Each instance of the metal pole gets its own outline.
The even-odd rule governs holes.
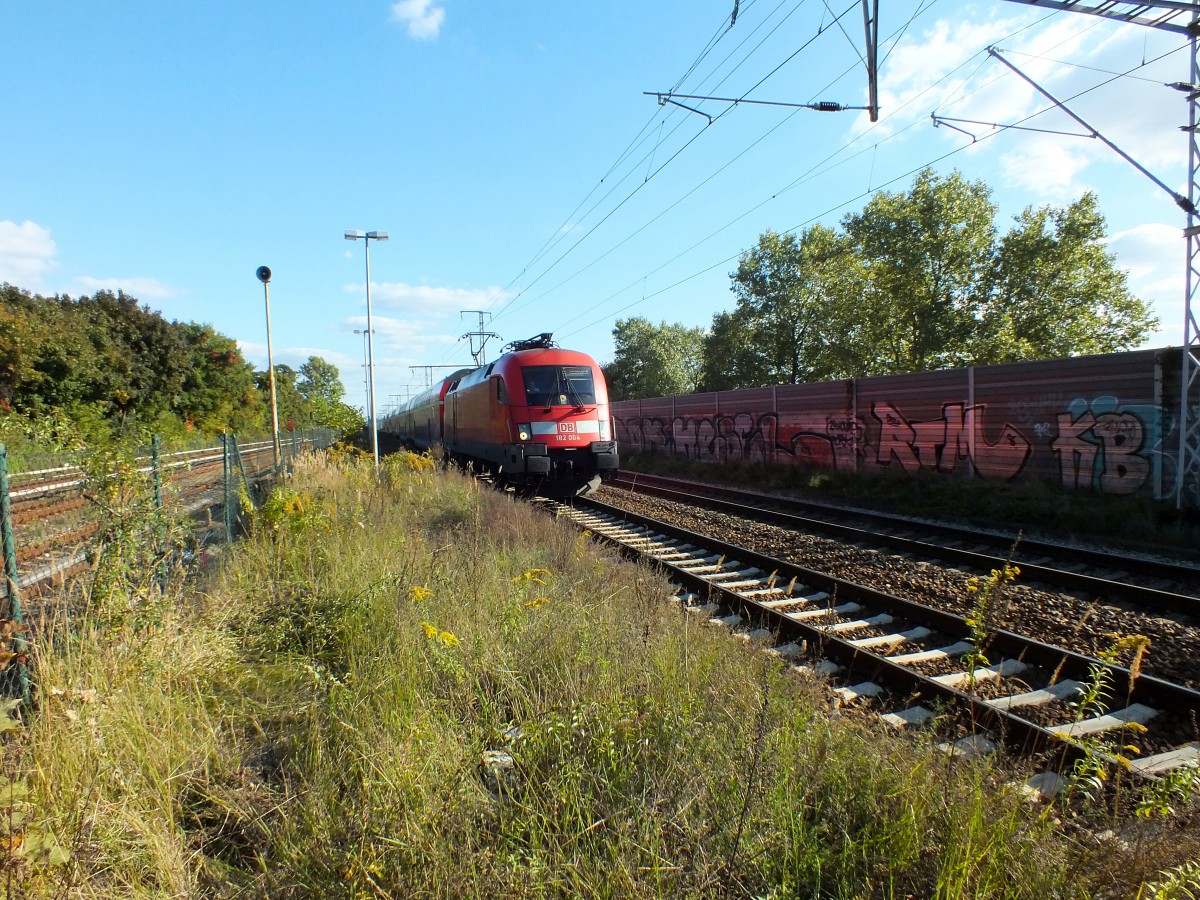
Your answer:
[[[273,363],[270,316],[269,293],[269,282],[263,281],[264,290],[266,317],[268,360],[268,377],[272,419],[272,432],[274,456],[274,465],[278,469],[281,459],[280,450],[276,387]]]
[[[370,237],[365,237],[364,241],[366,272],[367,339],[368,357],[367,361],[368,371],[368,395],[369,417],[371,436],[371,448],[376,472],[378,472],[379,462],[375,400],[375,392],[373,362],[373,333],[370,288],[370,272],[369,253]]]
[[[1193,208],[1189,210],[1185,232],[1186,244],[1186,271],[1183,339],[1181,355],[1179,442],[1175,491],[1176,509],[1191,506],[1200,508],[1200,404],[1193,408],[1191,398],[1192,391],[1200,382],[1200,309],[1196,301],[1199,278],[1200,235],[1194,204],[1200,200],[1197,182],[1200,154],[1198,131],[1197,95],[1194,90],[1189,96],[1188,155],[1189,198],[1193,201]],[[1193,15],[1190,45],[1190,84],[1195,85],[1200,77],[1200,62],[1198,58],[1198,37],[1195,29],[1200,22],[1200,16]]]
[[[371,403],[371,392],[369,380],[368,361],[368,330],[363,330],[355,329],[354,333],[363,335],[363,356],[364,360],[362,367],[364,370],[364,385],[365,401],[364,410]]]
[[[17,622],[24,621],[19,598],[14,529],[13,528],[6,445],[0,443],[0,528],[3,532],[2,538],[5,573],[9,604],[9,616]]]
[[[23,613],[19,596],[18,575],[16,563],[15,537],[13,528],[6,445],[0,443],[0,529],[3,533],[2,541],[5,575],[8,596],[9,618],[19,625],[24,624]],[[27,703],[30,699],[29,672],[24,662],[25,641],[19,632],[12,635],[12,650],[18,655],[15,661],[18,696]]]
[[[152,438],[151,451],[155,513],[158,518],[156,530],[158,541],[157,552],[159,556],[157,571],[157,580],[160,592],[165,592],[167,580],[166,559],[166,544],[162,516],[163,505],[162,484],[162,476],[160,460],[160,436],[156,433]]]
[[[223,463],[223,476],[224,514],[227,542],[232,543],[234,536],[235,521],[232,503],[232,474],[231,455],[229,443],[231,437],[226,433],[222,433],[221,440],[223,453],[222,457]]]

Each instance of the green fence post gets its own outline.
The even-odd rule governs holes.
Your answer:
[[[221,437],[223,456],[223,502],[226,536],[227,543],[232,543],[234,539],[235,516],[232,501],[232,471],[229,435],[224,432]]]
[[[15,535],[13,527],[6,444],[0,443],[0,529],[3,533],[2,540],[9,617],[20,626],[24,624],[23,611],[20,601],[15,546]],[[30,695],[28,671],[22,658],[26,649],[24,639],[19,633],[13,635],[13,650],[17,653],[16,672],[19,697],[28,705]]]
[[[155,513],[157,520],[156,530],[158,541],[157,553],[158,559],[156,579],[161,593],[165,593],[167,580],[166,559],[166,544],[163,519],[162,475],[160,457],[161,445],[160,436],[156,434],[152,436],[151,451]]]
[[[233,472],[233,467],[236,466],[240,479],[241,486],[251,507],[255,507],[251,482],[247,476],[244,464],[240,454],[240,450],[236,434],[232,434],[230,439],[231,449],[231,476]],[[240,519],[241,507],[241,499],[240,494],[236,501],[237,515]],[[276,471],[272,463],[272,472]]]

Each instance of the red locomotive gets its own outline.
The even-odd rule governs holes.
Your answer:
[[[405,403],[381,422],[380,431],[392,443],[401,443],[424,450],[440,443],[450,459],[493,474],[500,480],[517,488],[559,497],[587,494],[599,487],[602,478],[616,473],[619,461],[603,373],[588,354],[556,348],[547,332],[531,339],[510,344],[500,359],[479,368],[459,370]]]

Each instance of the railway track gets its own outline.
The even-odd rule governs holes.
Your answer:
[[[971,754],[989,751],[1000,741],[1023,752],[1043,753],[1051,769],[1032,782],[1029,789],[1050,795],[1061,787],[1064,767],[1083,754],[1108,753],[1109,744],[1136,747],[1130,769],[1143,776],[1158,776],[1184,765],[1200,764],[1200,734],[1196,734],[1200,692],[1187,686],[1109,665],[1079,653],[1007,630],[993,629],[978,649],[966,617],[808,568],[589,498],[556,509],[559,515],[621,547],[627,554],[654,561],[681,588],[677,599],[692,614],[734,630],[807,672],[835,678],[840,702],[849,705],[871,704],[891,727],[933,726],[950,751]],[[1105,710],[1078,704],[1101,670],[1120,702]]]
[[[1023,582],[1075,593],[1092,601],[1125,603],[1132,609],[1182,615],[1200,619],[1200,565],[1144,555],[1121,554],[1110,549],[1089,548],[999,531],[990,531],[777,496],[678,479],[622,471],[609,487],[754,519],[788,529],[822,535],[863,546],[884,549],[913,558],[966,567],[984,573],[1003,566],[1008,558],[1021,569]]]
[[[10,497],[15,536],[18,590],[23,598],[36,598],[88,568],[87,551],[101,524],[99,511],[85,496],[87,476],[77,465],[16,474],[10,477]],[[159,464],[167,500],[179,504],[183,513],[192,516],[224,506],[224,454],[218,446],[163,455]],[[273,444],[269,441],[247,443],[239,448],[240,470],[250,484],[267,477],[273,467]],[[137,472],[144,475],[153,471],[150,458],[137,459]],[[0,578],[0,598],[7,597],[7,586]]]

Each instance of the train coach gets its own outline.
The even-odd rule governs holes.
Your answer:
[[[398,408],[381,423],[380,430],[392,445],[400,443],[425,451],[440,442],[449,459],[494,474],[500,481],[522,491],[562,498],[593,492],[605,477],[616,474],[619,461],[603,372],[589,355],[556,347],[549,333],[509,344],[501,358],[485,366],[457,371]]]

